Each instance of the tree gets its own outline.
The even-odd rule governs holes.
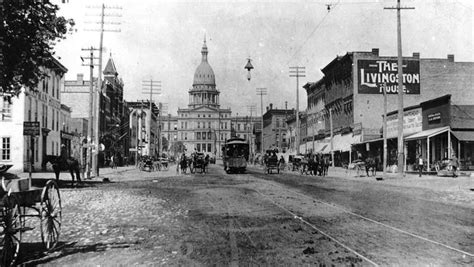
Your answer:
[[[0,80],[1,94],[15,96],[19,94],[23,86],[32,90],[34,90],[41,79],[47,76],[44,67],[48,68],[53,66],[54,45],[65,37],[67,33],[74,25],[72,18],[68,20],[61,16],[57,16],[58,6],[53,4],[46,0],[0,0],[0,19],[3,26],[0,30],[1,40],[0,38],[3,59],[0,65]]]

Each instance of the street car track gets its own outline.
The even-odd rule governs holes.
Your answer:
[[[343,243],[325,232],[301,217],[279,204],[274,201],[268,196],[256,189],[247,188],[247,190],[253,191],[259,195],[264,199],[270,202],[272,206],[276,206],[280,210],[289,215],[288,218],[296,219],[300,223],[304,224],[315,230],[328,238],[355,255],[366,261],[374,266],[380,266],[378,264]],[[244,233],[247,238],[255,249],[257,246],[249,234],[239,222],[240,221],[230,218],[229,205],[231,204],[227,201],[225,201],[225,205],[227,210],[227,215],[230,219],[229,222],[229,229],[234,229],[234,222],[238,227],[239,232]],[[231,259],[230,266],[238,266],[238,249],[236,246],[235,235],[233,231],[229,231],[229,239],[231,251]],[[208,202],[210,206],[216,209],[215,201],[220,201],[221,205],[223,203],[223,199],[218,200],[209,196],[208,197]],[[206,179],[206,184],[207,188],[215,188],[215,184],[210,184]],[[223,187],[228,187],[222,180],[217,183]],[[246,173],[237,176],[246,176],[246,174],[249,174],[249,170],[247,169]],[[246,213],[256,212],[245,208]],[[245,181],[249,182],[249,178]],[[288,191],[292,192],[291,190]]]
[[[318,199],[284,187],[279,187],[278,186],[279,190],[283,190],[312,200],[325,205],[331,208],[339,210],[345,213],[347,213],[362,219],[400,233],[407,235],[420,240],[443,247],[450,250],[460,253],[467,256],[474,257],[474,254],[460,249],[455,248],[449,245],[427,238],[415,233],[409,232],[404,230],[384,223],[364,216],[353,212],[341,206]],[[247,174],[251,174],[257,177],[264,176],[268,176],[268,175],[253,171],[247,170]],[[276,203],[274,204],[294,215],[296,219],[304,220],[302,218],[287,209],[279,204]],[[268,196],[255,190],[260,194],[268,199],[273,202],[273,200]],[[277,187],[275,184],[270,184],[272,187]],[[333,239],[334,241],[338,242],[337,240]],[[263,180],[269,180],[268,179]]]

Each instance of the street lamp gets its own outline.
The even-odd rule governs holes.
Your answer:
[[[247,74],[247,78],[249,82],[251,79],[251,74],[250,72],[253,68],[254,70],[254,68],[251,63],[251,59],[249,58],[247,59],[248,61],[244,68],[247,69],[248,73]]]

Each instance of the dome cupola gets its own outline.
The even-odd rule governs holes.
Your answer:
[[[193,86],[197,86],[202,85],[215,87],[215,76],[212,68],[209,64],[207,60],[208,49],[206,44],[206,40],[204,37],[204,43],[201,52],[202,56],[202,60],[200,64],[197,68],[194,75]]]

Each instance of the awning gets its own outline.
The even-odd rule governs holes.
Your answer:
[[[351,149],[352,144],[360,143],[361,139],[361,135],[355,135],[355,136],[351,133],[352,134],[342,135],[335,135],[333,141],[333,150],[336,151],[340,151],[344,152],[346,151],[350,151]]]
[[[450,131],[450,127],[448,126],[444,126],[446,127],[441,127],[427,130],[411,135],[405,138],[405,142],[406,141],[421,139],[430,138],[434,136],[438,135],[442,133]]]
[[[474,141],[474,131],[452,131],[452,132],[456,138],[460,141]]]

